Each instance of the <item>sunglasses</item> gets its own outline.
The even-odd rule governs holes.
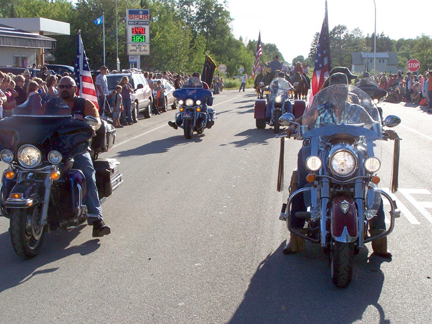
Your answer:
[[[61,89],[70,89],[74,86],[70,84],[66,84],[68,85],[58,85],[58,88]]]

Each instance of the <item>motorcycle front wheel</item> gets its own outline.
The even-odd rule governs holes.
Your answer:
[[[279,117],[281,116],[281,111],[279,110],[275,110],[274,113],[274,131],[277,135],[279,133],[280,129]]]
[[[184,135],[186,139],[191,139],[193,134],[192,124],[191,123],[191,119],[185,119],[183,123],[184,123],[184,127],[183,125],[184,131]]]
[[[36,206],[28,209],[13,209],[10,216],[10,234],[13,247],[17,255],[25,259],[29,259],[34,257],[38,254],[42,244],[45,232],[44,227],[40,224],[42,216],[41,209],[41,205]]]
[[[339,288],[344,288],[351,282],[354,262],[354,252],[355,248],[354,243],[346,243],[334,242],[331,250],[330,257],[331,275],[333,283]]]

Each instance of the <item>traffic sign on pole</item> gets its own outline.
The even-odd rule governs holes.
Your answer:
[[[419,61],[415,59],[412,59],[407,62],[407,69],[412,72],[415,72],[419,70],[420,68],[420,63]]]

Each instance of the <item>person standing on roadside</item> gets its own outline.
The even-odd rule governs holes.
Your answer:
[[[432,71],[429,71],[427,75],[428,77],[428,79],[427,84],[428,82],[427,91],[427,95],[429,102],[428,109],[429,107],[429,112],[432,112]]]
[[[16,102],[16,105],[20,105],[26,101],[27,99],[27,94],[24,88],[25,79],[24,76],[20,75],[17,75],[15,78],[15,84],[16,82],[15,89],[18,94],[19,95],[15,98]]]
[[[243,93],[245,90],[245,88],[247,75],[246,74],[242,76],[241,79],[241,84],[239,89],[239,93],[243,88]]]
[[[121,92],[123,107],[124,105],[124,110],[121,115],[121,120],[123,125],[132,125],[133,123],[131,109],[131,93],[133,93],[133,90],[131,84],[129,83],[129,79],[127,76],[123,76],[120,81],[120,85],[122,88]]]
[[[106,75],[108,72],[108,68],[104,65],[100,67],[100,73],[101,74],[97,75],[95,83],[97,92],[99,108],[100,113],[101,112],[102,113],[106,110],[104,110],[107,98],[108,94],[109,96],[108,84],[107,80]]]

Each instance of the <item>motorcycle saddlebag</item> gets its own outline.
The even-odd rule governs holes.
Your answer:
[[[266,117],[266,104],[268,102],[264,99],[259,99],[255,101],[254,114],[254,118],[257,119],[265,119]]]
[[[107,159],[102,159],[94,161],[94,166],[96,173],[96,182],[98,190],[99,198],[109,197],[116,188],[123,182],[122,178],[122,174],[120,173],[119,166],[120,162],[113,158],[109,158]]]
[[[304,115],[303,114],[306,108],[306,102],[303,100],[295,100],[294,102],[293,109],[293,113],[296,119],[300,117]]]
[[[102,120],[102,122],[101,127],[97,130],[96,135],[93,139],[91,146],[95,153],[99,153],[106,152],[113,146],[115,142],[116,130],[114,126],[108,123],[104,120]]]

